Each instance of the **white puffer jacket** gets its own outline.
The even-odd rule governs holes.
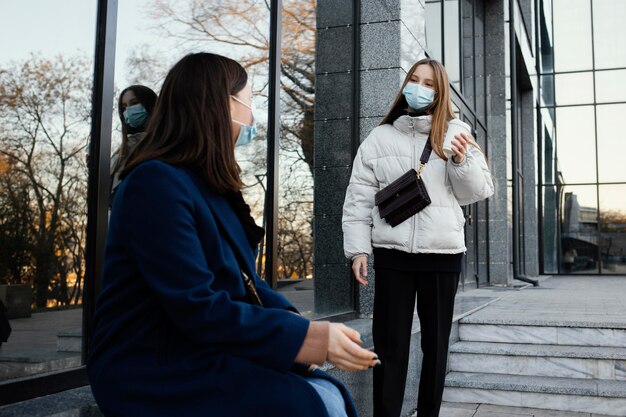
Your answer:
[[[453,163],[451,158],[446,162],[433,152],[423,172],[422,177],[431,199],[431,204],[415,215],[394,228],[381,218],[375,203],[375,194],[412,168],[416,170],[431,127],[432,116],[405,116],[398,117],[392,126],[388,124],[376,127],[360,146],[354,161],[351,177],[344,202],[342,223],[344,238],[344,251],[347,258],[352,259],[360,255],[371,255],[373,247],[395,249],[410,253],[427,253],[454,254],[466,251],[463,228],[465,220],[460,206],[473,203],[491,196],[494,191],[491,175],[482,152],[473,146],[469,146],[466,156],[460,164]]]

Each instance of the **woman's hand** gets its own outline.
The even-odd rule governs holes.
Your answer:
[[[452,157],[454,162],[458,164],[462,162],[465,158],[465,154],[467,153],[468,146],[475,142],[473,138],[470,134],[461,133],[454,136],[456,138],[452,140],[451,150],[452,149],[454,153]]]
[[[354,273],[355,278],[360,284],[365,286],[368,284],[367,277],[367,257],[365,254],[354,259],[352,265],[352,269]]]
[[[357,331],[346,326],[340,323],[330,323],[329,337],[328,356],[327,360],[342,370],[348,371],[365,370],[374,366],[381,365],[375,353],[358,346],[362,343],[360,335]]]

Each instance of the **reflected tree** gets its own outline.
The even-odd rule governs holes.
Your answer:
[[[284,0],[282,18],[281,85],[280,197],[278,254],[279,254],[279,278],[311,276],[312,271],[313,242],[311,224],[313,201],[313,127],[315,92],[315,0]],[[269,2],[264,0],[227,1],[223,0],[154,0],[149,14],[154,20],[154,30],[170,39],[174,39],[188,51],[210,49],[237,59],[250,73],[256,95],[267,96],[267,85],[257,83],[268,78],[269,42]],[[261,193],[266,169],[262,142],[255,140],[252,152],[246,152],[242,165],[246,185],[258,187],[246,194],[254,213],[263,213]],[[162,67],[157,54],[152,55],[144,49],[130,55],[129,65],[144,69],[151,61],[157,69]]]
[[[3,230],[4,237],[11,240],[15,246],[6,257],[14,261],[4,268],[5,280],[31,283],[34,290],[36,307],[46,307],[52,299],[61,305],[80,301],[84,266],[84,234],[86,218],[86,181],[85,151],[88,140],[91,103],[91,67],[86,59],[58,57],[51,59],[33,56],[28,60],[0,69],[0,123],[2,127],[0,139],[0,155],[3,159],[3,168],[0,172],[3,187],[0,196],[2,207],[0,223],[7,230]]]

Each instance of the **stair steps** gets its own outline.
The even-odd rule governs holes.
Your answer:
[[[470,316],[461,320],[459,324],[460,341],[450,347],[449,367],[443,401],[475,403],[593,413],[617,416],[626,416],[626,329],[618,328],[600,327],[597,323],[544,321],[507,321],[475,319]]]

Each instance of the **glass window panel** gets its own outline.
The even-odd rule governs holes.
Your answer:
[[[282,80],[283,89],[280,120],[281,132],[279,158],[280,176],[278,222],[278,269],[277,274],[280,291],[306,316],[310,316],[314,313],[313,278],[313,234],[312,230],[313,212],[313,161],[314,143],[313,128],[315,77],[315,36],[316,14],[314,1],[289,0],[284,2],[282,37]]]
[[[626,181],[626,172],[623,159],[626,154],[624,150],[624,130],[622,123],[626,114],[626,102],[625,104],[605,105],[598,105],[596,109],[597,113],[599,179],[600,182],[617,182]]]
[[[475,107],[474,100],[475,96],[474,87],[474,81],[475,77],[474,70],[474,63],[475,59],[474,52],[474,31],[473,24],[474,20],[473,15],[473,1],[469,0],[463,0],[461,4],[463,20],[462,21],[462,32],[463,76],[462,91],[466,100],[471,106]]]
[[[543,184],[556,184],[556,180],[555,176],[556,172],[555,161],[556,163],[555,156],[554,142],[547,129],[544,129],[543,144],[543,178],[542,180]]]
[[[615,274],[626,274],[626,184],[619,185],[600,185],[599,191],[600,205],[600,245],[602,273]]]
[[[426,14],[425,24],[426,32],[426,41],[427,47],[433,58],[443,61],[442,46],[442,25],[441,0],[426,0],[425,6]]]
[[[26,0],[19,2],[4,2],[0,16],[0,39],[4,40],[0,53],[0,204],[0,298],[12,328],[8,341],[2,344],[0,360],[0,382],[52,371],[57,371],[81,365],[82,297],[85,279],[85,261],[88,171],[86,165],[86,153],[90,135],[94,48],[97,1],[69,0],[63,4],[63,13],[58,13],[58,3]]]
[[[461,71],[460,69],[461,61],[459,25],[459,0],[445,0],[444,3],[444,43],[445,65],[451,83],[458,89],[460,89]]]
[[[583,186],[566,186],[560,189],[561,239],[561,247],[560,260],[561,272],[578,274],[597,273],[599,265],[598,260],[598,222],[597,189],[596,185],[587,185]]]
[[[555,69],[558,72],[564,71],[585,70],[591,70],[593,67],[592,56],[590,0],[553,0],[554,49]]]
[[[585,72],[583,73],[561,74],[555,75],[556,105],[593,104],[594,100],[593,81],[593,72]]]
[[[617,102],[622,102],[626,101],[626,70],[622,69],[623,70],[598,71],[595,72],[596,82],[596,103]]]
[[[626,39],[626,26],[623,21],[626,17],[626,2],[617,0],[593,0],[593,17],[595,68],[599,69],[621,67],[626,67],[626,48],[624,48],[624,39]]]
[[[567,107],[557,108],[556,116],[557,148],[557,170],[561,173],[564,183],[596,183],[595,135],[594,114],[593,106],[581,106],[579,107]]]
[[[542,187],[543,192],[542,197],[543,213],[539,214],[542,216],[542,223],[541,228],[543,236],[543,263],[544,273],[558,273],[558,225],[558,205],[559,201],[557,187],[555,185]]]
[[[542,106],[554,106],[555,104],[554,90],[555,76],[551,74],[546,75],[540,75],[541,91]]]
[[[476,113],[479,118],[484,121],[485,119],[485,97],[486,93],[485,80],[485,71],[484,26],[484,6],[482,0],[475,0],[474,5],[474,13],[475,19],[474,23],[475,35],[475,60],[476,72],[475,76],[476,80]]]
[[[192,2],[184,0],[165,2],[151,2],[146,6],[143,2],[119,1],[115,84],[117,92],[132,84],[142,84],[154,89],[158,93],[163,79],[172,65],[185,55],[192,52],[207,51],[227,56],[240,62],[246,69],[253,92],[253,100],[258,131],[256,138],[248,146],[236,148],[236,157],[242,171],[241,177],[245,185],[243,194],[258,225],[264,225],[264,214],[267,168],[267,139],[268,87],[269,11],[265,3],[252,0],[244,0],[236,2],[193,2],[194,7],[188,7]],[[116,107],[114,111],[114,125],[117,129],[112,145],[112,152],[116,151],[121,141],[121,124]],[[261,241],[257,263],[257,271],[261,276],[264,272],[262,262],[265,252],[265,241]]]

